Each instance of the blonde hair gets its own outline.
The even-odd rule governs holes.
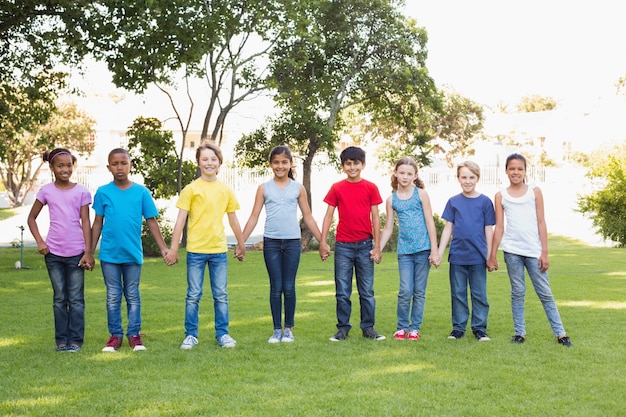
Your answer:
[[[418,172],[418,166],[416,162],[410,157],[404,157],[397,161],[394,167],[394,174],[400,166],[404,165],[408,165],[414,168],[417,175]],[[393,192],[397,191],[398,187],[398,181],[395,175],[392,175],[391,180],[391,185]],[[424,184],[422,180],[417,176],[413,183],[419,188],[424,188]]]
[[[464,161],[457,166],[457,179],[461,168],[466,168],[469,170],[480,179],[480,168],[478,164],[472,161]]]
[[[207,141],[205,142],[204,142],[197,148],[196,153],[196,160],[199,165],[201,151],[206,149],[208,150],[212,150],[218,158],[220,165],[223,163],[223,156],[221,150],[218,146],[213,143]]]

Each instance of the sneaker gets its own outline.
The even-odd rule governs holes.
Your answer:
[[[221,347],[226,348],[231,348],[235,347],[236,343],[236,341],[228,334],[224,334],[218,339],[218,343]]]
[[[56,351],[58,352],[62,352],[67,351],[67,347],[68,348],[66,344],[59,344],[58,346],[57,344]]]
[[[403,329],[399,329],[394,333],[393,338],[397,340],[403,340],[406,338],[407,332]]]
[[[187,336],[186,336],[182,343],[180,347],[180,349],[185,350],[191,350],[197,343],[198,345],[198,340],[195,336],[189,335]]]
[[[408,335],[408,339],[411,340],[417,341],[420,337],[419,332],[416,330],[411,330]]]
[[[571,342],[569,337],[567,336],[562,336],[557,339],[558,343],[561,344],[566,347],[572,347],[572,342]]]
[[[363,337],[371,339],[380,341],[381,340],[385,340],[386,338],[385,336],[380,334],[372,327],[369,327],[371,328],[363,329]]]
[[[73,353],[75,353],[79,351],[81,347],[79,345],[73,344],[68,347],[67,346],[67,351]]]
[[[481,330],[474,331],[475,338],[480,342],[489,341],[491,340],[487,333]]]
[[[348,337],[348,330],[344,329],[339,329],[329,340],[332,342],[336,342],[347,339]]]
[[[268,339],[268,343],[273,344],[279,343],[283,337],[281,329],[274,329],[273,335]]]
[[[294,342],[295,339],[293,334],[290,328],[285,328],[282,337],[281,342],[285,342],[287,343]]]
[[[145,335],[137,334],[139,335],[128,336],[128,339],[129,345],[133,351],[143,351],[147,348],[143,345],[142,341],[142,337],[145,337]]]
[[[111,335],[105,346],[102,350],[104,352],[114,352],[119,350],[122,345],[123,339],[122,337],[116,336]]]
[[[462,331],[457,330],[453,330],[448,337],[448,339],[456,340],[460,339],[464,337],[464,332]]]
[[[511,342],[511,343],[520,344],[524,343],[525,339],[525,337],[520,335],[516,335],[512,337]]]

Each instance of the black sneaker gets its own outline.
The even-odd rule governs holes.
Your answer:
[[[571,342],[569,337],[568,336],[564,336],[557,339],[558,343],[561,344],[566,347],[572,347],[572,342]]]
[[[364,329],[363,330],[363,337],[375,340],[385,340],[386,338],[385,336],[380,334],[372,327]]]
[[[448,339],[454,339],[452,340],[460,339],[464,337],[464,332],[457,330],[453,330],[448,337]]]
[[[525,339],[525,337],[520,335],[516,335],[512,337],[511,342],[511,343],[520,344],[524,343]]]
[[[474,333],[477,340],[481,342],[488,341],[490,341],[491,340],[487,333],[481,330],[474,331]]]
[[[348,337],[348,330],[346,329],[339,329],[329,340],[333,342],[336,342],[347,339]]]

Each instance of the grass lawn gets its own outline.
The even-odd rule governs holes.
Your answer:
[[[232,336],[238,341],[236,349],[219,349],[213,337],[213,311],[208,279],[201,308],[200,344],[190,351],[181,351],[186,284],[184,262],[169,268],[157,259],[146,260],[142,277],[142,310],[146,352],[131,352],[127,344],[117,353],[100,352],[108,337],[106,324],[105,291],[99,267],[86,274],[87,329],[85,345],[79,353],[55,353],[51,290],[43,260],[32,247],[25,250],[25,265],[31,269],[14,270],[14,262],[19,259],[19,249],[0,249],[0,376],[0,416],[253,416],[613,416],[624,415],[626,403],[626,345],[622,343],[626,326],[626,269],[623,249],[589,247],[560,237],[551,237],[551,282],[564,324],[575,345],[569,349],[557,344],[532,286],[528,290],[526,306],[527,340],[522,346],[509,343],[512,331],[508,278],[500,255],[501,269],[488,276],[488,293],[491,306],[489,328],[491,342],[478,343],[472,336],[456,341],[446,339],[451,329],[447,264],[431,271],[421,340],[414,342],[391,340],[395,325],[398,281],[395,254],[386,254],[382,263],[376,267],[377,330],[389,338],[383,342],[362,339],[358,326],[358,296],[353,293],[353,329],[348,340],[334,344],[327,339],[335,332],[335,308],[332,260],[323,264],[315,253],[303,254],[297,284],[298,296],[294,344],[267,344],[272,328],[268,298],[268,282],[261,252],[249,252],[244,263],[231,262],[229,288]]]
[[[17,213],[16,209],[12,208],[0,208],[0,221],[11,217],[17,214]]]

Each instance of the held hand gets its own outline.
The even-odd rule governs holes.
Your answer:
[[[324,261],[330,256],[330,245],[327,245],[329,244],[325,242],[320,244],[319,252],[321,260]]]
[[[87,270],[91,271],[94,269],[95,265],[95,260],[93,256],[92,255],[84,254],[79,261],[78,266]]]
[[[169,266],[178,263],[178,255],[177,251],[168,250],[165,256],[164,257],[164,262]]]
[[[488,272],[492,272],[496,270],[498,270],[499,266],[499,261],[498,263],[497,259],[489,258],[486,264]]]
[[[370,251],[370,259],[376,263],[377,264],[379,264],[382,260],[382,254],[380,250],[381,249],[375,248]]]
[[[429,256],[429,263],[437,268],[439,266],[441,262],[441,258],[438,253],[434,253]]]
[[[238,244],[235,249],[235,258],[239,260],[241,262],[244,260],[245,256],[245,246],[241,245]]]

